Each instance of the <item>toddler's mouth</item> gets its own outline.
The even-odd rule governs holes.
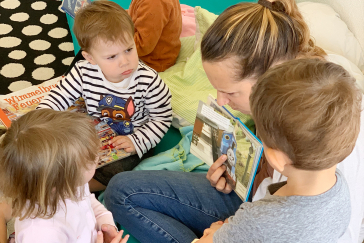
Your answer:
[[[127,75],[131,73],[132,73],[133,70],[131,69],[128,70],[123,72],[122,75]]]

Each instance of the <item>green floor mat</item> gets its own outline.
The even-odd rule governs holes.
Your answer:
[[[154,148],[154,155],[158,154],[158,153],[166,151],[172,148],[178,144],[182,137],[179,130],[178,129],[171,126],[165,135],[162,139],[160,143]]]

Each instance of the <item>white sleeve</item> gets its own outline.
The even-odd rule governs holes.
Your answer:
[[[82,71],[77,62],[74,67],[71,69],[70,73],[59,82],[56,87],[51,90],[43,99],[38,105],[37,109],[48,108],[55,110],[67,110],[67,108],[74,104],[77,99],[82,96]]]
[[[97,230],[101,230],[101,225],[106,224],[112,225],[112,226],[116,227],[112,216],[111,212],[107,210],[103,204],[102,204],[96,199],[94,194],[90,194],[89,197],[90,197],[91,205],[92,208],[95,215],[96,220],[97,224]]]
[[[158,75],[153,82],[148,88],[147,94],[145,98],[146,102],[145,106],[149,113],[149,121],[142,126],[132,134],[128,136],[132,141],[136,149],[137,154],[141,158],[147,151],[156,146],[167,132],[170,126],[172,121],[171,94],[168,87]]]

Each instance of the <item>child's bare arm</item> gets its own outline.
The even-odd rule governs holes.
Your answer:
[[[6,225],[9,220],[10,222],[11,216],[11,205],[6,202],[7,201],[3,201],[1,202],[0,203],[0,243],[6,243],[7,241],[7,229]]]
[[[213,243],[213,236],[216,231],[221,228],[221,226],[225,223],[222,221],[218,221],[216,222],[211,224],[210,228],[206,229],[205,230],[203,236],[195,243]]]

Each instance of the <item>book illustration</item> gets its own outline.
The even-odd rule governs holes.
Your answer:
[[[61,7],[62,11],[63,10],[73,18],[75,18],[75,14],[83,7],[86,6],[92,2],[89,0],[63,0]]]
[[[227,159],[225,162],[226,170],[224,175],[227,181],[241,198],[245,201],[248,198],[263,149],[261,142],[255,136],[240,120],[234,117],[223,107],[218,106],[212,97],[209,97],[207,104],[200,101],[194,126],[191,147],[191,152],[210,166],[222,155],[226,153]]]
[[[25,89],[8,94],[0,96],[0,126],[7,128],[11,127],[11,122],[19,117],[36,108],[45,95],[54,87],[55,87],[59,79],[59,78],[53,80],[47,81],[37,86],[32,86]],[[101,144],[99,152],[98,151],[99,161],[97,167],[98,168],[131,155],[125,151],[123,149],[119,150],[108,144],[109,140],[116,136],[115,131],[108,125],[106,121],[103,121],[98,118],[93,118],[94,125],[100,139]],[[69,106],[68,111],[75,112],[87,113],[87,110],[84,99],[80,98],[70,107]]]
[[[99,158],[99,161],[97,167],[98,168],[110,163],[121,159],[130,156],[130,153],[125,152],[123,149],[119,150],[117,149],[113,146],[109,144],[109,141],[117,135],[105,121],[101,121],[100,119],[96,118],[94,120],[95,125],[101,144],[100,150],[98,154]]]

